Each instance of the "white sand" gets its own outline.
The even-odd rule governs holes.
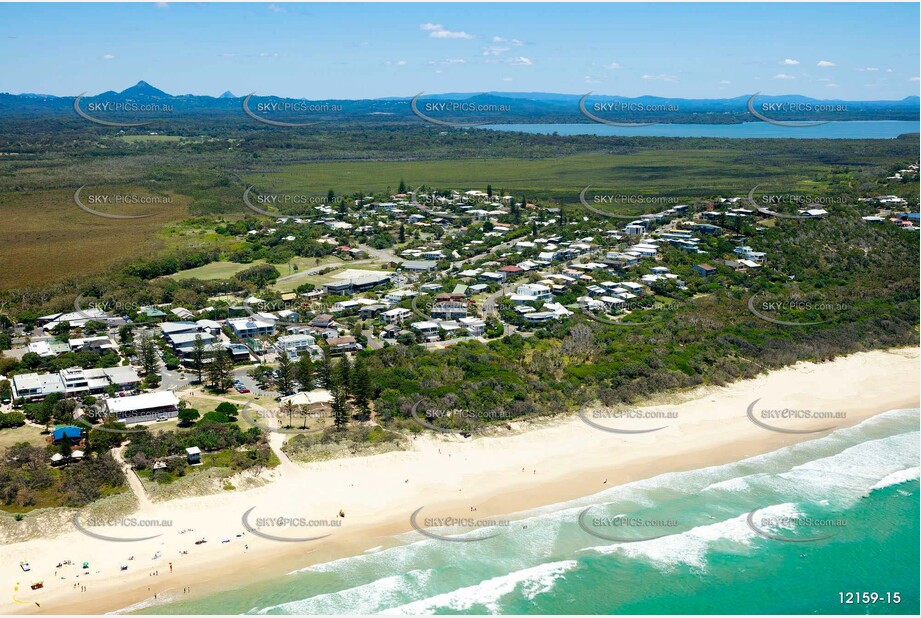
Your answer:
[[[801,435],[777,433],[760,428],[746,418],[746,407],[760,397],[756,408],[787,408],[845,412],[843,419],[765,421],[778,426],[805,429],[852,425],[891,408],[919,407],[919,354],[913,350],[857,354],[824,364],[805,363],[723,388],[700,389],[683,404],[658,406],[657,410],[677,413],[677,418],[666,420],[595,420],[601,424],[635,429],[669,425],[661,431],[634,435],[615,434],[594,429],[575,416],[509,435],[465,440],[457,437],[427,436],[415,439],[410,451],[304,465],[283,461],[273,482],[256,489],[144,505],[133,517],[173,522],[159,538],[129,544],[91,539],[77,531],[0,547],[0,581],[7,593],[0,602],[3,613],[94,613],[116,610],[153,597],[183,597],[183,587],[192,585],[191,595],[230,587],[262,577],[275,577],[294,568],[336,556],[356,554],[387,543],[389,535],[409,530],[409,514],[425,505],[427,515],[446,514],[461,516],[475,505],[479,517],[516,511],[596,493],[613,485],[670,471],[725,463],[772,450],[794,442],[825,436],[827,432]],[[250,524],[258,517],[297,517],[335,520],[340,508],[347,514],[340,528],[285,527],[259,530],[281,536],[313,536],[331,533],[327,539],[302,543],[275,542],[244,532],[241,516],[252,507]],[[90,575],[73,578],[81,570],[70,567],[54,575],[55,565],[63,559],[91,562]],[[163,530],[119,530],[110,534],[142,536]],[[27,584],[44,579],[45,589],[32,592]],[[34,570],[24,574],[17,564],[27,558]],[[74,589],[75,581],[88,587],[87,593]],[[209,543],[197,546],[193,542],[204,535]],[[122,563],[130,564],[128,572],[118,570]]]

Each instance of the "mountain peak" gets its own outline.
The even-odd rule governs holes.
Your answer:
[[[133,96],[161,98],[169,98],[171,95],[154,87],[145,81],[143,79],[133,86],[126,89],[120,93],[123,96]]]
[[[219,98],[238,98],[232,92],[228,90],[221,94]]]

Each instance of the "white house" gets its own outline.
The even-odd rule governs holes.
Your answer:
[[[521,284],[516,290],[516,295],[529,297],[531,301],[539,301],[544,302],[552,300],[552,294],[551,290],[548,286],[540,284]]]

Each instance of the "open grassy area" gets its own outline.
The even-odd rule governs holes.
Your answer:
[[[237,273],[259,264],[264,264],[265,260],[256,260],[247,264],[222,261],[214,262],[197,268],[181,271],[169,277],[180,280],[194,278],[205,280],[228,279]],[[299,272],[327,264],[336,264],[343,263],[338,258],[327,256],[318,260],[314,258],[296,257],[285,264],[274,264],[282,276],[294,275]],[[292,290],[304,281],[300,281],[291,286]]]
[[[0,227],[0,289],[43,284],[64,279],[70,276],[104,272],[115,266],[140,256],[153,255],[166,245],[157,233],[169,222],[187,216],[187,199],[182,196],[173,196],[173,203],[108,206],[93,204],[93,209],[109,213],[126,214],[155,214],[145,219],[120,220],[98,217],[81,210],[74,202],[74,192],[69,189],[23,193],[0,193],[0,218],[7,223]],[[148,195],[143,189],[128,187],[94,187],[91,192],[98,194],[127,193]],[[88,188],[84,193],[84,203],[89,204],[85,196],[91,193]]]
[[[30,425],[25,425],[15,428],[8,428],[0,430],[0,451],[20,442],[27,442],[34,446],[43,447],[47,445],[45,438],[46,436],[42,435],[41,429]]]
[[[375,273],[386,272],[381,263],[373,263],[355,264],[343,263],[343,268],[319,275],[311,275],[304,272],[292,274],[290,277],[285,276],[270,287],[281,292],[287,292],[292,291],[299,286],[305,283],[311,283],[318,287],[331,282],[343,280],[342,274],[347,270],[367,271],[370,273]]]
[[[536,197],[546,195],[567,203],[577,203],[579,192],[586,186],[623,193],[688,198],[740,194],[759,184],[762,190],[779,190],[809,193],[814,189],[816,178],[828,172],[828,165],[798,160],[794,169],[789,158],[760,157],[736,151],[714,148],[659,151],[652,150],[621,154],[592,153],[544,159],[511,158],[385,162],[380,161],[299,163],[282,168],[278,173],[249,174],[245,180],[265,192],[292,192],[324,194],[331,186],[339,193],[382,191],[389,187],[395,189],[402,178],[412,188],[423,184],[443,188],[474,188],[482,190],[490,183],[495,190]]]

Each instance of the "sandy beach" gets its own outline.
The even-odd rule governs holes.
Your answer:
[[[143,500],[132,518],[170,523],[159,527],[107,527],[105,534],[124,537],[158,536],[145,540],[124,543],[97,539],[70,528],[55,537],[3,544],[1,549],[2,613],[94,614],[200,595],[283,574],[308,565],[393,544],[393,535],[410,531],[410,514],[424,506],[424,516],[468,517],[473,507],[478,518],[507,514],[586,496],[619,484],[670,472],[723,464],[826,435],[832,429],[854,425],[874,415],[897,408],[919,408],[919,354],[917,349],[860,353],[822,364],[803,363],[721,388],[703,388],[633,410],[631,417],[605,418],[591,411],[529,426],[520,424],[503,433],[469,439],[448,435],[426,435],[413,440],[410,450],[303,465],[284,460],[270,483],[254,489],[162,502]],[[321,539],[300,542],[273,540],[246,530],[244,519],[262,533],[289,539],[329,535]],[[289,519],[336,521],[326,526],[290,525]],[[789,418],[791,410],[818,412],[825,418]],[[606,431],[584,420],[604,427],[648,432],[631,434]],[[32,571],[23,572],[18,563],[28,559]],[[44,581],[42,590],[30,590],[33,581]],[[749,407],[760,424],[749,419]],[[56,567],[67,559],[75,565]]]

